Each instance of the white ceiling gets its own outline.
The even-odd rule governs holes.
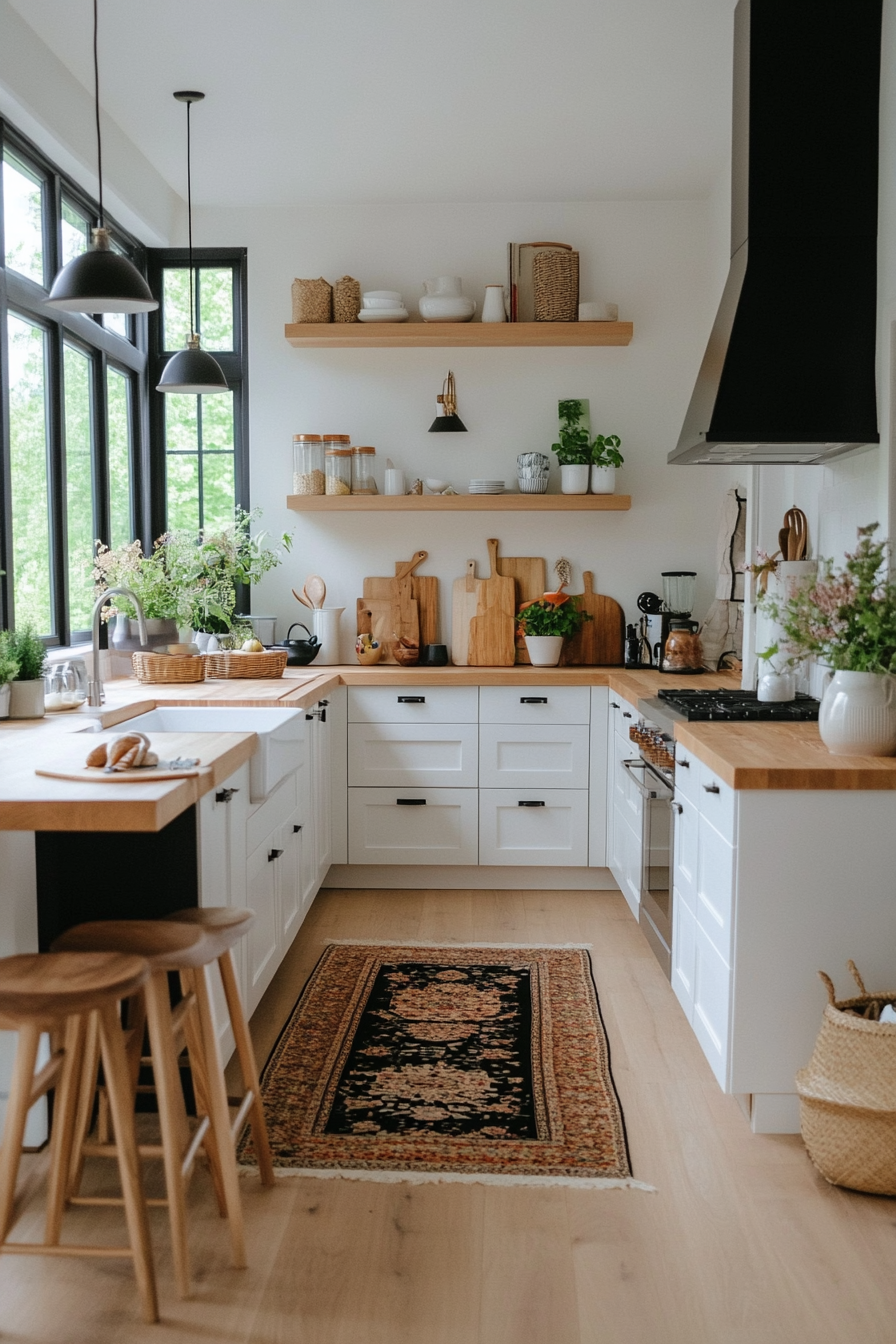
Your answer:
[[[694,197],[706,194],[725,162],[730,134],[731,0],[149,0],[100,0],[101,105],[176,191],[185,193],[185,111],[171,96],[175,88],[201,89],[207,100],[193,109],[194,201],[221,206]],[[18,13],[82,83],[92,90],[91,0],[11,0]]]

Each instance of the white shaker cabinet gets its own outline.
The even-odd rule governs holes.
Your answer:
[[[611,691],[608,697],[606,769],[607,786],[607,863],[635,919],[639,919],[641,882],[642,814],[643,800],[630,774],[622,763],[638,758],[638,749],[628,736],[629,728],[639,720],[636,707]]]

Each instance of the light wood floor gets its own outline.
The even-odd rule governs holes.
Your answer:
[[[893,1344],[896,1339],[896,1201],[836,1191],[814,1173],[798,1137],[752,1136],[734,1100],[721,1095],[671,991],[617,892],[404,892],[322,891],[253,1023],[263,1059],[327,938],[592,942],[596,980],[611,1044],[614,1074],[626,1116],[635,1176],[656,1186],[658,1193],[448,1185],[418,1186],[291,1178],[264,1192],[252,1179],[244,1183],[250,1269],[229,1271],[224,1226],[216,1216],[204,1172],[192,1187],[192,1245],[198,1281],[194,1299],[181,1303],[174,1295],[164,1213],[153,1212],[163,1325],[142,1325],[127,1263],[0,1258],[0,1339],[58,1344],[209,1344],[673,1344]],[[82,1211],[73,1215],[72,1239],[100,1234],[117,1215]],[[39,1235],[40,1196],[29,1203],[24,1230]]]

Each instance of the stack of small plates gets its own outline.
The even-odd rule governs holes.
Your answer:
[[[362,297],[362,307],[358,317],[360,322],[403,322],[408,320],[409,315],[399,291],[367,291]]]
[[[505,480],[477,479],[471,479],[469,488],[471,494],[496,494],[503,493],[505,489]]]

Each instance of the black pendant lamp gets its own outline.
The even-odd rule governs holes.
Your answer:
[[[190,318],[191,327],[186,348],[173,355],[164,368],[157,390],[164,393],[207,394],[228,392],[228,387],[224,373],[215,359],[200,348],[200,339],[195,330],[198,323],[194,302],[194,280],[192,226],[190,112],[191,104],[204,99],[204,93],[196,91],[178,91],[173,95],[175,99],[186,104],[187,112],[187,171],[189,262]]]
[[[99,227],[92,229],[93,247],[72,260],[56,275],[47,300],[48,306],[56,310],[91,314],[108,313],[133,313],[151,311],[159,307],[142,275],[126,257],[111,250],[111,242],[104,218],[98,60],[98,0],[93,0],[94,27],[93,42],[95,85],[95,109],[99,190]]]
[[[436,417],[431,426],[429,432],[467,432],[465,426],[457,413],[455,380],[453,373],[449,370],[443,385],[442,393],[437,396],[437,412]]]

